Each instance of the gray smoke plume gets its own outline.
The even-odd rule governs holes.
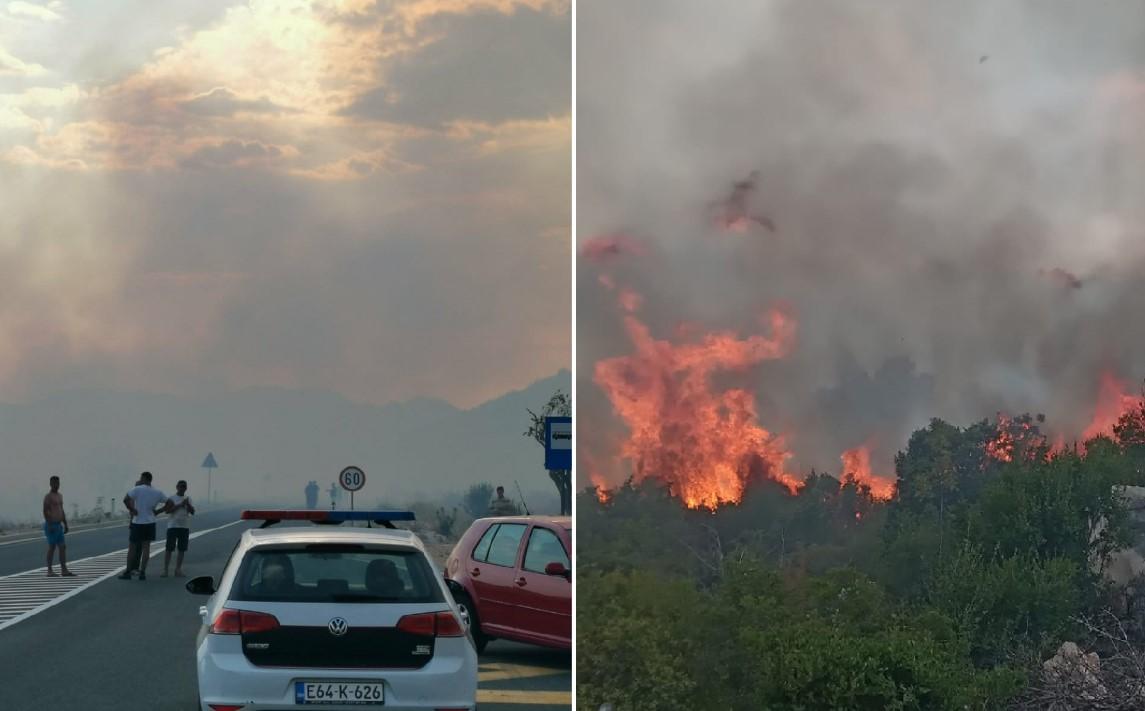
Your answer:
[[[964,423],[1004,412],[1044,412],[1048,431],[1077,436],[1091,417],[1103,368],[1136,386],[1145,374],[1145,133],[1145,3],[975,2],[955,3],[800,1],[705,4],[680,1],[595,2],[578,5],[578,243],[622,228],[648,237],[648,255],[622,255],[606,264],[579,260],[577,278],[579,452],[617,479],[624,469],[607,466],[626,430],[593,380],[593,363],[629,351],[615,292],[600,281],[633,289],[644,297],[640,315],[658,337],[672,340],[678,323],[756,333],[758,314],[778,301],[788,304],[800,322],[797,346],[788,358],[763,364],[748,374],[764,428],[790,433],[796,468],[837,470],[841,451],[872,440],[875,469],[885,472],[909,433],[935,415]],[[711,219],[712,202],[726,199],[749,177],[749,214],[766,215],[778,229],[732,228]]]

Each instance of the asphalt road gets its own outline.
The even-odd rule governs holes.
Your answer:
[[[46,550],[45,540],[41,532],[16,532],[0,538],[0,577],[45,566]],[[126,522],[121,521],[110,524],[101,524],[97,527],[73,530],[66,537],[68,558],[72,561],[127,548],[128,531]],[[240,510],[223,508],[215,511],[203,512],[192,518],[193,530],[205,530],[236,520]],[[165,524],[162,520],[157,527],[159,536],[165,536]],[[164,541],[157,541],[151,545],[162,545]]]
[[[29,618],[0,623],[0,669],[4,670],[0,706],[7,711],[42,709],[100,711],[142,709],[189,711],[197,707],[194,643],[200,621],[197,613],[203,599],[185,592],[182,579],[158,577],[163,565],[161,556],[150,561],[147,581],[124,581],[112,577],[85,588]],[[482,658],[478,698],[480,711],[518,711],[522,709],[568,709],[571,705],[571,654],[499,641],[490,644]],[[43,596],[43,574],[13,575],[44,567],[42,540],[0,546],[0,604],[17,604],[29,594],[20,591],[35,585]],[[242,530],[250,524],[238,523],[193,539],[184,568],[188,577],[207,575],[218,576]],[[70,560],[112,553],[125,547],[126,533],[123,526],[68,537]],[[119,557],[110,556],[84,564],[80,579],[51,579],[51,584],[82,584],[113,573]],[[195,517],[193,530],[202,531],[236,521],[237,511],[220,510]]]

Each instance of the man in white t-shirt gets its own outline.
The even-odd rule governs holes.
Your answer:
[[[182,566],[189,539],[189,516],[195,514],[195,509],[191,500],[186,494],[187,484],[185,480],[179,480],[176,486],[176,495],[172,496],[169,501],[173,508],[169,510],[169,518],[166,535],[166,547],[163,572],[160,577],[168,577],[168,573],[172,554],[177,548],[177,556],[174,577],[183,577]]]
[[[165,505],[164,511],[173,508],[166,494],[150,486],[153,478],[151,472],[143,472],[137,485],[124,496],[124,504],[132,516],[129,531],[129,545],[125,572],[118,578],[126,580],[131,579],[133,571],[139,570],[139,580],[146,580],[146,568],[150,555],[150,543],[155,540],[156,528],[156,508]]]

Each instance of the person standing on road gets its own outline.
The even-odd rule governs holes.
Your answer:
[[[305,488],[306,502],[307,508],[312,510],[318,508],[319,488],[317,484],[314,480],[311,480]]]
[[[69,529],[66,519],[62,496],[59,492],[60,478],[54,475],[50,477],[50,491],[45,496],[43,501],[44,531],[48,543],[47,560],[47,576],[52,577],[58,576],[52,570],[53,560],[56,549],[59,549],[60,575],[67,577],[76,576],[67,568],[65,535]]]
[[[509,499],[505,497],[503,485],[496,487],[496,497],[490,502],[489,509],[490,514],[494,516],[513,516],[519,513],[515,504]]]
[[[191,500],[186,494],[187,484],[185,480],[179,480],[176,486],[176,495],[170,498],[170,502],[174,507],[168,510],[170,516],[167,527],[166,538],[166,549],[162,577],[167,577],[172,553],[177,550],[177,556],[174,577],[183,577],[182,568],[185,553],[188,547],[189,537],[189,516],[195,514],[195,509]]]
[[[150,543],[155,540],[156,528],[156,507],[166,504],[169,512],[173,507],[165,493],[151,487],[153,477],[150,472],[143,472],[137,485],[126,494],[123,501],[132,518],[129,528],[129,544],[126,570],[118,578],[126,580],[131,579],[133,571],[139,570],[139,580],[146,580],[146,568],[150,555]]]

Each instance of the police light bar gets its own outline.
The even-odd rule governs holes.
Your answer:
[[[415,521],[415,514],[411,511],[348,511],[296,510],[245,510],[240,514],[243,520],[262,520],[261,528],[265,528],[287,520],[308,520],[320,525],[338,525],[347,521],[368,521],[391,529],[395,528],[393,521]]]

